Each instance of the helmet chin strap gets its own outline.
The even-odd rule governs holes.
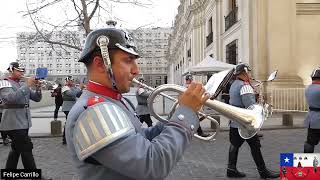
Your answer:
[[[107,67],[107,71],[110,81],[111,79],[112,84],[112,88],[117,91],[118,91],[117,86],[116,88],[116,83],[114,74],[112,70],[112,67],[110,66]]]
[[[111,62],[109,55],[108,48],[109,40],[110,39],[106,36],[103,35],[98,37],[96,42],[99,47],[100,47],[101,53],[104,63],[105,66],[107,71],[108,76],[112,83],[112,88],[117,91],[118,91],[117,86],[116,88],[116,83],[114,74],[112,69]]]

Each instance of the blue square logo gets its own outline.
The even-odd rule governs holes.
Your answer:
[[[293,160],[293,153],[280,153],[280,166],[290,166],[292,167],[294,163]]]

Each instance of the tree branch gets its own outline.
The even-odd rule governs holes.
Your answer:
[[[91,13],[89,17],[89,20],[91,20],[96,11],[99,6],[99,0],[96,0],[95,6]]]

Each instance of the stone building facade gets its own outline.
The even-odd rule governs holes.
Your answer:
[[[320,65],[319,61],[320,53],[318,49],[320,45],[320,24],[315,22],[320,22],[320,0],[236,0],[180,0],[180,4],[178,8],[178,13],[175,18],[172,36],[170,38],[168,52],[168,65],[169,71],[168,78],[168,82],[178,84],[183,84],[183,79],[182,74],[188,68],[197,64],[210,55],[213,59],[233,64],[244,62],[250,64],[253,68],[253,74],[255,78],[266,81],[268,74],[277,69],[278,73],[277,80],[272,83],[266,84],[267,89],[279,87],[302,87],[310,83],[310,74],[313,68]],[[198,80],[203,80],[203,78],[198,78]]]

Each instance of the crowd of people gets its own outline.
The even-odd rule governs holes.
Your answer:
[[[147,99],[151,92],[140,86],[136,90],[137,106],[135,107],[122,94],[127,93],[130,89],[133,79],[139,75],[139,70],[136,60],[140,57],[128,33],[120,29],[112,28],[103,28],[91,32],[87,37],[79,61],[85,64],[87,71],[88,83],[76,88],[72,76],[65,77],[65,85],[58,84],[53,91],[51,96],[55,98],[54,120],[58,119],[58,112],[61,106],[66,118],[66,123],[63,132],[62,144],[67,144],[74,165],[80,180],[111,179],[165,179],[175,165],[181,158],[186,150],[191,144],[193,135],[197,132],[200,136],[207,136],[201,129],[197,113],[206,101],[210,98],[202,84],[195,82],[191,75],[186,77],[186,91],[180,94],[178,100],[179,105],[167,123],[153,123],[148,108]],[[2,109],[0,128],[4,145],[9,145],[8,136],[11,140],[11,150],[8,155],[5,169],[16,169],[20,156],[25,169],[36,169],[37,167],[32,153],[33,145],[28,133],[32,124],[29,105],[30,100],[38,102],[42,99],[41,84],[35,77],[27,78],[25,82],[21,82],[25,70],[16,62],[11,62],[8,69],[10,76],[0,81],[1,111]],[[229,177],[246,177],[245,173],[238,171],[236,167],[239,149],[245,141],[249,144],[252,156],[261,178],[278,178],[280,174],[267,169],[262,154],[260,141],[258,134],[246,140],[238,134],[239,125],[234,119],[230,119],[230,126],[229,137],[230,143],[227,169],[225,174]],[[307,88],[306,95],[310,106],[306,121],[308,135],[304,151],[313,152],[314,147],[319,141],[319,119],[320,99],[320,69],[318,68],[312,74],[313,83]],[[255,91],[250,83],[251,75],[251,68],[246,64],[240,64],[236,66],[234,75],[235,79],[230,86],[229,92],[228,103],[239,108],[247,108],[256,103]],[[145,79],[139,78],[140,82],[145,83]],[[147,124],[147,128],[142,127],[143,122]]]

